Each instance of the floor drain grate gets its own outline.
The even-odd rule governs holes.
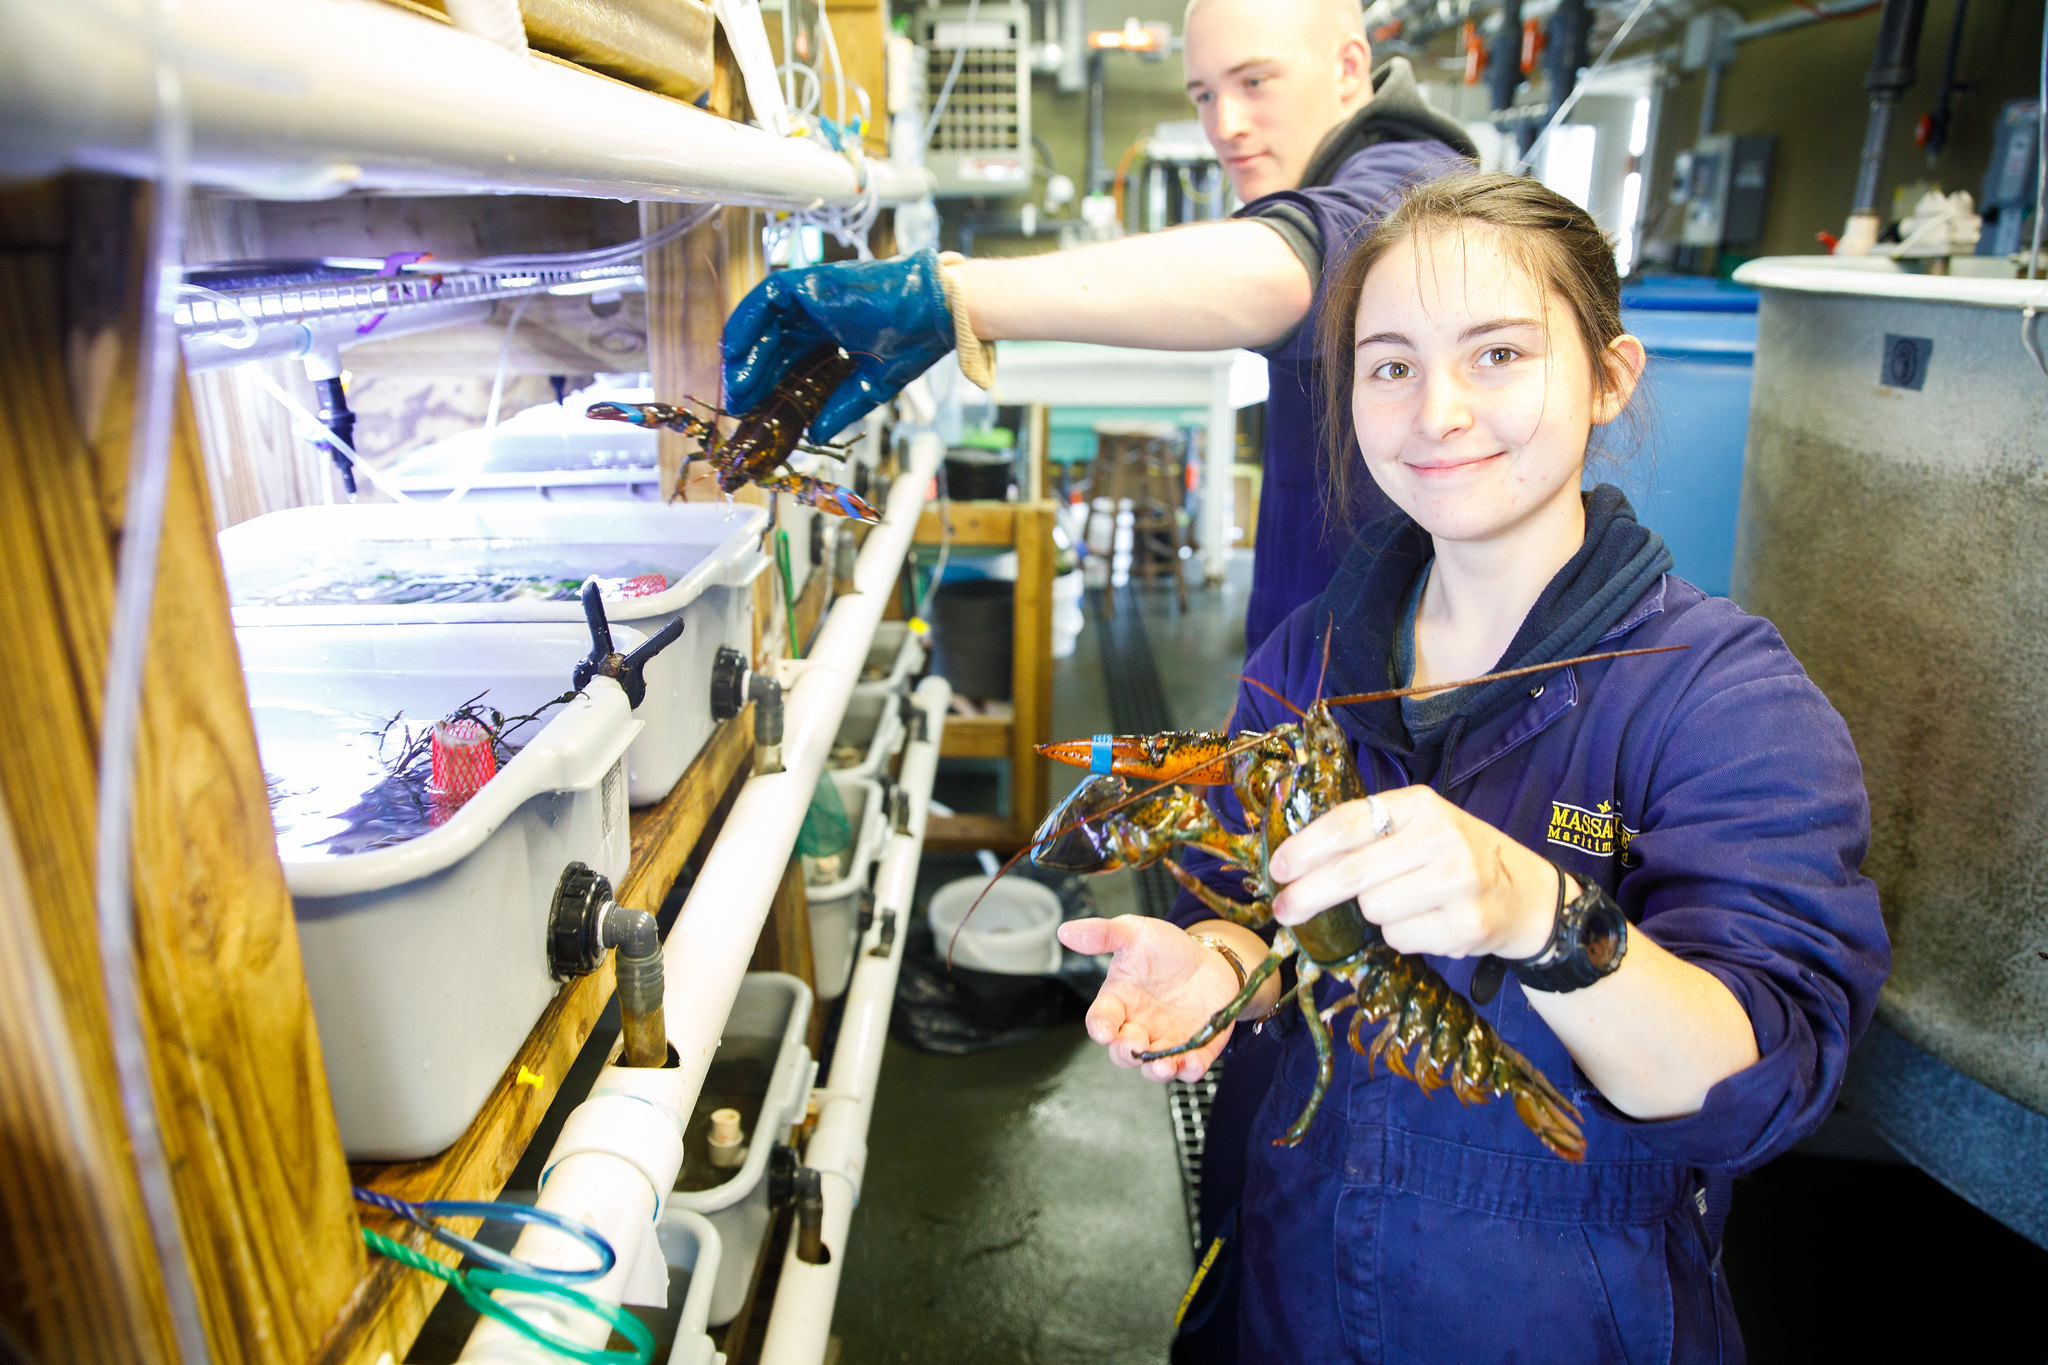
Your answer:
[[[1173,724],[1154,654],[1144,625],[1140,596],[1128,585],[1120,588],[1096,590],[1091,596],[1113,728],[1120,734],[1153,734],[1172,730]],[[1136,872],[1137,897],[1142,914],[1158,918],[1169,914],[1179,888],[1164,868],[1156,865]],[[1113,605],[1106,600],[1110,590],[1116,593]]]
[[[1119,734],[1151,734],[1172,730],[1173,723],[1156,660],[1145,628],[1139,594],[1126,585],[1116,590],[1113,604],[1107,600],[1109,589],[1092,592],[1090,604],[1097,627],[1112,724]],[[1198,1082],[1169,1082],[1168,1099],[1182,1178],[1189,1232],[1197,1260],[1205,1249],[1198,1242],[1200,1184],[1208,1121],[1223,1066],[1219,1059]],[[1170,874],[1157,865],[1136,872],[1137,897],[1142,913],[1156,918],[1169,914],[1178,890]]]
[[[1174,1081],[1169,1083],[1168,1098],[1183,1182],[1190,1236],[1195,1257],[1199,1260],[1204,1251],[1198,1230],[1200,1226],[1199,1193],[1209,1117],[1225,1063],[1219,1057],[1199,1080],[1192,1082]]]

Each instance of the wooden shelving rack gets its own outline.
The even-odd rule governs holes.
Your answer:
[[[925,510],[914,543],[933,547],[945,541],[948,521],[953,549],[1014,549],[1018,561],[1013,606],[1012,717],[954,716],[947,721],[941,757],[1003,759],[1010,765],[1010,810],[1005,816],[963,815],[931,818],[925,844],[932,849],[1015,849],[1027,842],[1045,813],[1047,790],[1046,761],[1035,752],[1035,746],[1050,739],[1052,680],[1051,641],[1054,503],[1041,500],[1020,502],[964,502]]]
[[[124,527],[153,188],[133,181],[73,173],[0,190],[0,554],[0,634],[15,665],[0,725],[0,1337],[40,1361],[161,1362],[179,1357],[160,1254],[146,1216],[113,1062],[93,895],[97,757],[114,573]],[[463,1138],[432,1160],[350,1168],[340,1146],[242,679],[192,397],[180,389],[140,727],[133,823],[135,977],[163,1143],[210,1358],[223,1363],[362,1365],[405,1359],[442,1283],[364,1252],[352,1182],[415,1198],[492,1198],[503,1189],[612,994],[610,964],[559,993]],[[545,58],[519,64],[428,17],[368,1],[206,0],[181,8],[163,51],[289,77],[247,87],[210,76],[187,84],[196,182],[262,192],[264,166],[328,166],[385,192],[543,193],[641,200],[647,230],[699,200],[786,207],[857,200],[857,175],[846,159],[732,123],[734,74],[722,61],[705,111]],[[148,166],[155,145],[125,145],[149,120],[149,44],[48,7],[0,7],[0,33],[104,44],[102,104],[75,82],[32,82],[0,94],[0,105],[36,112],[47,143],[36,166]],[[755,217],[731,209],[647,257],[649,365],[665,392],[716,394],[719,326],[759,270]],[[622,903],[657,910],[752,762],[752,713],[724,724],[668,799],[634,816]],[[213,40],[258,57],[289,41],[307,50],[304,66],[215,54]],[[791,924],[779,898],[759,951],[774,952]],[[766,578],[757,586],[756,621],[780,630]],[[685,452],[664,441],[666,486],[674,487]],[[797,605],[804,630],[826,606],[818,592]],[[457,66],[477,76],[476,100],[464,104]],[[905,178],[877,165],[884,198]],[[142,99],[139,124],[113,106]],[[301,18],[323,37],[293,37]]]

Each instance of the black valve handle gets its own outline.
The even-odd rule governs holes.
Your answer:
[[[575,689],[581,692],[597,675],[613,678],[625,693],[631,707],[636,709],[645,700],[646,688],[644,670],[647,663],[684,634],[685,624],[681,616],[671,620],[629,655],[616,650],[609,627],[608,618],[596,581],[585,582],[582,594],[582,602],[592,641],[592,653],[577,664],[572,676]]]

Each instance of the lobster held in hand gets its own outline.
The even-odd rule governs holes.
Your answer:
[[[667,403],[598,402],[587,409],[588,418],[674,430],[697,442],[723,494],[729,495],[748,484],[789,495],[824,512],[872,523],[881,520],[880,513],[853,490],[791,470],[787,461],[798,451],[834,455],[834,450],[804,441],[804,431],[837,386],[852,372],[856,361],[834,344],[818,348],[795,364],[763,402],[738,420],[730,437],[720,434],[715,419],[721,411],[700,403],[706,415]]]
[[[1038,864],[1079,873],[1143,867],[1166,858],[1176,844],[1202,848],[1241,874],[1244,904],[1220,894],[1169,859],[1165,865],[1180,884],[1217,916],[1256,930],[1273,923],[1273,902],[1281,889],[1273,870],[1273,854],[1289,837],[1338,807],[1366,796],[1348,741],[1331,708],[1382,696],[1321,699],[1291,722],[1261,733],[1231,737],[1214,731],[1094,739],[1042,746],[1041,753],[1093,771],[1046,822],[1029,852]],[[1281,966],[1292,957],[1300,980],[1292,996],[1316,1049],[1317,1073],[1308,1105],[1279,1143],[1293,1146],[1307,1133],[1330,1083],[1333,1068],[1328,1022],[1346,1008],[1356,1009],[1347,1034],[1355,1050],[1431,1091],[1447,1086],[1466,1104],[1510,1097],[1522,1122],[1551,1150],[1573,1161],[1584,1157],[1579,1111],[1422,958],[1395,950],[1349,899],[1274,933],[1271,951],[1248,974],[1242,988],[1192,1036],[1178,1046],[1137,1054],[1141,1061],[1169,1057],[1205,1047],[1227,1030]],[[1199,788],[1228,784],[1242,804],[1248,828],[1240,833],[1224,826]],[[1352,989],[1326,1010],[1315,1003],[1316,982],[1333,975]],[[1550,670],[1644,651],[1614,651],[1473,680]]]

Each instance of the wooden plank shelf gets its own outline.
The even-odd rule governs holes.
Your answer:
[[[914,539],[921,546],[949,544],[956,549],[1014,549],[1018,559],[1013,609],[1011,716],[949,716],[940,750],[944,758],[1006,759],[1010,766],[1010,812],[1007,818],[961,816],[956,838],[947,820],[934,819],[928,845],[935,848],[1022,846],[1043,816],[1048,787],[1045,764],[1033,747],[1051,737],[1051,584],[1054,556],[1052,537],[1055,505],[1046,499],[1020,502],[959,502],[924,509]]]
[[[1010,720],[996,717],[975,716],[971,717],[948,717],[941,747],[941,756],[949,758],[1006,758],[1010,756],[1013,725]]]
[[[352,1167],[355,1182],[406,1200],[448,1199],[491,1200],[502,1190],[614,992],[613,968],[609,957],[595,973],[565,985],[548,1006],[470,1128],[446,1151],[426,1160]],[[615,890],[620,904],[656,912],[730,789],[752,771],[752,707],[721,725],[667,799],[632,815],[630,869]],[[371,1256],[365,1276],[313,1360],[324,1365],[375,1365],[384,1351],[402,1361],[445,1286],[442,1281]],[[456,1254],[364,1208],[364,1223],[452,1264]]]

